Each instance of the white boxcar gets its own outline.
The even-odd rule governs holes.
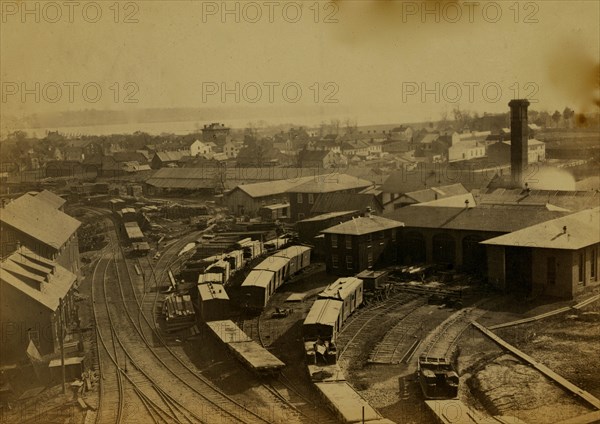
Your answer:
[[[254,270],[265,270],[270,271],[274,273],[275,290],[281,286],[284,280],[288,277],[289,273],[289,259],[281,257],[274,256],[270,256],[264,260],[254,267]]]
[[[276,257],[281,257],[289,259],[289,275],[293,275],[300,271],[306,267],[310,264],[310,258],[311,248],[306,246],[296,245],[284,249],[272,255]]]
[[[338,300],[326,299],[316,299],[303,323],[303,332],[304,340],[315,340],[318,338],[335,342],[337,335],[341,328],[342,324],[341,314],[342,302]]]
[[[222,259],[208,266],[205,271],[213,273],[216,272],[223,274],[223,284],[227,284],[229,280],[231,272],[231,268],[230,263],[223,259]]]
[[[255,309],[263,309],[266,305],[272,293],[276,290],[275,283],[275,275],[272,271],[266,270],[252,270],[248,275],[242,284],[240,289],[242,296],[241,303],[243,307]]]
[[[346,277],[344,278],[340,278],[331,284],[322,292],[317,296],[321,299],[336,299],[342,301],[342,322],[345,322],[349,315],[353,313],[363,302],[363,281],[355,277]]]

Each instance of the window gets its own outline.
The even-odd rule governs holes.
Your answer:
[[[593,248],[591,254],[591,274],[590,276],[593,281],[596,281],[597,277],[598,257],[598,252],[596,248]]]
[[[337,248],[338,246],[338,236],[336,234],[332,234],[331,237],[331,247],[333,248]]]
[[[373,263],[373,256],[372,252],[370,252],[368,253],[367,262],[367,267],[372,267]]]
[[[309,193],[308,196],[308,203],[310,204],[314,204],[314,197],[313,193]]]
[[[346,268],[349,269],[353,269],[353,257],[351,255],[347,255],[346,258]]]
[[[302,193],[298,193],[297,196],[297,203],[301,204],[302,202],[303,204],[303,195]]]
[[[580,252],[578,256],[579,262],[579,273],[578,282],[582,284],[584,282],[585,272],[585,257],[584,252]]]
[[[352,249],[352,237],[348,235],[347,235],[345,239],[345,243],[346,249]]]
[[[331,260],[332,258],[332,267],[333,269],[337,269],[339,266],[339,262],[338,255],[332,255]]]

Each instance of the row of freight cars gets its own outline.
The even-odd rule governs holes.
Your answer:
[[[350,315],[362,304],[364,296],[364,287],[363,280],[355,277],[345,277],[338,279],[319,294],[317,299],[313,304],[303,323],[303,335],[308,364],[314,364],[321,362],[330,364],[336,362],[337,358],[336,345],[335,341],[343,325]]]
[[[335,344],[337,336],[348,317],[358,309],[363,302],[365,285],[362,279],[354,277],[347,277],[338,279],[320,293],[308,313],[303,324],[303,335],[306,355],[310,374],[312,367],[318,364],[333,365],[337,362],[337,354]],[[340,422],[351,424],[365,423],[370,424],[394,424],[393,421],[383,418],[379,412],[375,409],[343,379],[333,378],[324,381],[314,382],[318,392],[338,418]]]
[[[252,309],[263,310],[270,298],[283,283],[294,275],[310,265],[311,248],[306,246],[296,245],[284,249],[268,257],[252,269],[243,282],[241,286],[241,295],[243,306],[248,309]]]
[[[208,280],[212,282],[217,282],[221,284],[227,284],[231,276],[236,272],[244,268],[248,262],[262,255],[264,251],[263,243],[257,240],[252,240],[248,238],[235,242],[228,242],[218,247],[220,252],[230,250],[226,253],[216,253],[212,251],[213,246],[200,243],[196,249],[179,273],[180,278],[189,283],[199,282],[203,279],[202,275],[208,273],[219,273],[223,276],[218,280]]]

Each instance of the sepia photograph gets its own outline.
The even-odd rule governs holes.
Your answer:
[[[600,0],[0,0],[0,424],[600,424]]]

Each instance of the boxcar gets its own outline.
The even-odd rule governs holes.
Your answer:
[[[224,260],[230,263],[232,271],[237,271],[243,268],[245,264],[244,254],[244,250],[238,249],[240,250],[234,250],[225,255]]]
[[[337,335],[341,328],[343,322],[341,312],[342,302],[338,300],[328,299],[316,299],[303,323],[303,332],[304,340],[310,341],[319,338],[322,340],[335,341]]]
[[[303,269],[309,265],[310,265],[310,258],[311,248],[306,246],[294,245],[296,246],[291,246],[278,252],[273,255],[275,257],[281,257],[289,259],[289,274],[291,275],[295,274]]]
[[[252,270],[248,275],[242,284],[240,289],[242,295],[242,299],[241,303],[244,307],[252,309],[261,309],[265,307],[270,297],[275,290],[275,275],[272,271],[266,270]]]
[[[210,283],[214,283],[223,284],[223,275],[222,273],[214,272],[207,272],[199,275],[198,276],[198,284]]]
[[[229,298],[223,285],[215,283],[205,283],[201,284],[198,284],[198,308],[199,316],[204,322],[218,320],[223,318],[227,315],[229,308]]]
[[[317,296],[321,299],[331,299],[340,300],[342,303],[342,308],[341,312],[342,316],[342,323],[363,303],[363,280],[353,277],[347,277],[345,278],[340,278],[331,284],[322,292]]]
[[[274,273],[274,289],[269,295],[269,296],[278,288],[282,285],[285,279],[289,277],[289,259],[281,257],[274,256],[270,256],[264,260],[254,267],[254,270],[263,270],[270,271]]]
[[[225,284],[229,281],[231,268],[229,262],[224,260],[220,260],[215,262],[206,268],[206,271],[210,271],[211,273],[215,273],[215,272],[223,274],[223,284]]]

